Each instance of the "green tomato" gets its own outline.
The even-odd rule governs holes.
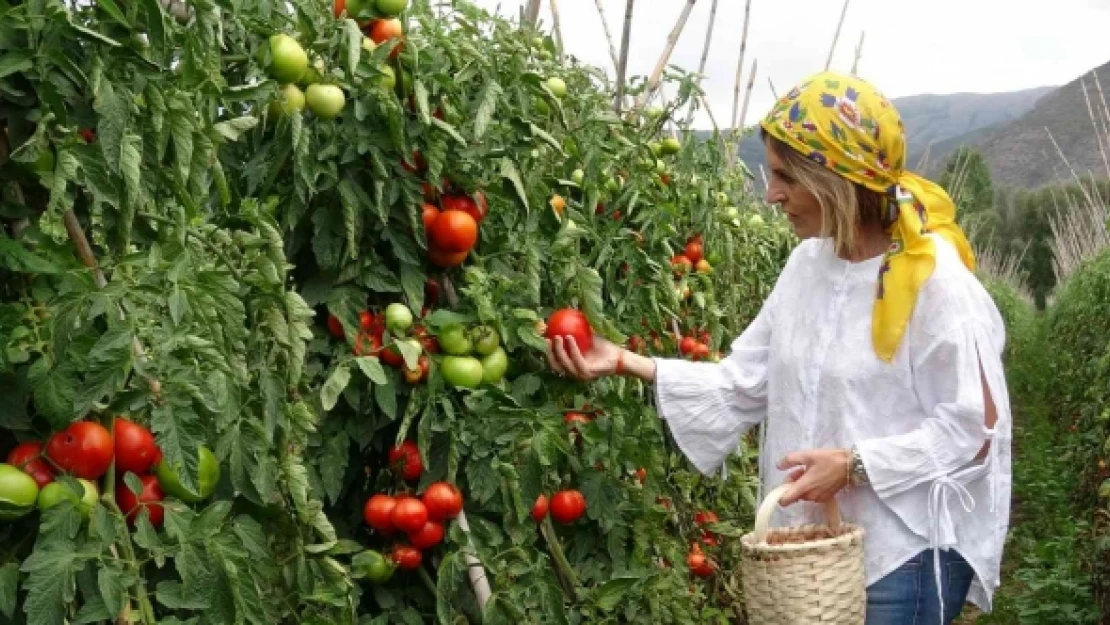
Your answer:
[[[474,351],[480,355],[487,356],[497,350],[500,344],[500,336],[496,329],[490,326],[477,326],[472,330],[473,344]]]
[[[545,42],[544,38],[540,36],[536,36],[531,40],[534,46],[539,48],[544,46]]]
[[[390,90],[394,89],[396,85],[396,75],[392,67],[384,65],[380,68],[383,74],[378,80],[378,84]]]
[[[13,520],[24,516],[34,508],[39,494],[39,489],[34,479],[28,474],[9,464],[0,464],[0,520]]]
[[[283,115],[290,115],[294,112],[298,112],[303,111],[305,104],[305,95],[297,85],[290,83],[280,88],[277,96],[271,103],[269,107],[269,116],[276,117]]]
[[[663,155],[673,155],[678,153],[681,149],[681,143],[676,138],[670,137],[666,137],[661,144],[660,150]]]
[[[712,265],[717,265],[722,262],[722,257],[720,252],[715,251],[710,253],[707,257],[708,262]]]
[[[666,172],[666,162],[657,159],[654,165],[656,173],[660,173],[661,174]]]
[[[390,17],[395,17],[399,15],[407,8],[408,0],[376,0],[376,7],[378,12]]]
[[[437,336],[439,344],[445,353],[460,356],[469,354],[473,347],[471,339],[468,337],[466,329],[460,324],[451,324],[441,329]]]
[[[761,215],[757,214],[754,214],[748,217],[748,225],[753,227],[763,225],[764,221]]]
[[[555,97],[560,98],[564,97],[567,93],[567,86],[563,79],[556,77],[551,77],[545,83],[547,87]]]
[[[387,329],[397,335],[402,335],[410,329],[413,323],[413,315],[410,309],[405,305],[401,303],[392,303],[385,308],[385,321]]]
[[[466,388],[477,388],[483,380],[483,370],[482,363],[476,358],[469,356],[446,356],[443,361],[442,368],[444,378],[450,386]]]
[[[352,564],[359,568],[367,580],[375,584],[382,584],[388,582],[392,577],[396,567],[379,552],[374,550],[367,550],[353,559]]]
[[[551,109],[549,105],[545,100],[541,98],[537,98],[534,105],[536,112],[542,116],[546,116],[551,113]]]
[[[322,119],[331,120],[338,116],[345,106],[345,97],[343,92],[338,86],[321,84],[313,84],[308,87],[306,98],[308,109]]]
[[[648,146],[653,156],[657,157],[661,155],[662,151],[662,147],[661,143],[657,142],[652,142]]]
[[[740,214],[738,208],[734,206],[730,206],[725,209],[725,216],[729,219],[734,219],[738,218]]]
[[[496,383],[503,379],[509,367],[509,360],[507,354],[503,348],[498,347],[491,353],[483,357],[480,362],[482,369],[482,382],[490,384]]]
[[[572,172],[570,179],[573,183],[580,185],[583,183],[585,175],[584,171],[581,169],[577,169]]]
[[[63,501],[68,500],[75,506],[79,506],[82,511],[88,514],[96,504],[99,494],[96,484],[88,480],[77,479],[82,488],[82,492],[80,496],[73,490],[62,482],[52,482],[46,485],[40,490],[37,500],[39,510],[44,511],[57,505]]]
[[[282,83],[294,82],[301,78],[308,67],[308,58],[306,52],[297,41],[288,35],[282,34],[275,34],[270,39],[271,64],[269,68],[271,76]]]
[[[162,489],[166,495],[175,497],[180,500],[187,503],[197,503],[211,496],[215,490],[220,477],[220,467],[219,462],[214,455],[207,447],[201,446],[199,450],[199,474],[198,479],[199,493],[195,493],[186,489],[182,484],[177,471],[167,463],[164,458],[159,461],[155,468],[155,473]]]
[[[665,114],[662,108],[656,107],[650,107],[645,110],[645,115],[650,119],[654,120],[660,118]]]

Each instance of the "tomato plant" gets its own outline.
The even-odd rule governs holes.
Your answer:
[[[74,505],[34,512],[36,481],[17,471],[10,520],[0,524],[0,613],[13,622],[97,621],[250,623],[413,622],[433,613],[453,622],[735,621],[735,583],[712,584],[690,596],[685,575],[655,565],[661,558],[679,563],[700,533],[692,514],[711,505],[728,523],[750,521],[754,466],[749,440],[729,462],[729,481],[694,473],[670,441],[644,385],[626,379],[580,384],[550,374],[540,322],[560,307],[578,311],[575,328],[625,345],[633,335],[644,354],[674,356],[683,335],[719,352],[757,312],[793,241],[782,223],[753,202],[750,174],[728,165],[718,142],[687,139],[673,155],[661,128],[693,94],[696,78],[676,69],[665,77],[676,101],[652,115],[613,111],[613,98],[589,67],[558,62],[554,40],[465,3],[430,10],[426,3],[258,3],[185,5],[155,3],[15,4],[5,10],[0,49],[0,176],[5,182],[0,229],[0,391],[12,399],[0,413],[0,453],[31,439],[46,440],[45,467],[96,481],[104,496],[87,517]],[[148,428],[163,460],[130,468],[111,436],[83,465],[63,448],[67,427],[107,427],[119,413]],[[460,511],[424,556],[392,524],[393,508],[415,509],[407,492],[424,492],[429,517]],[[674,273],[666,260],[685,249],[690,233],[701,233],[712,271]],[[590,504],[571,525],[549,523],[556,495],[569,484]],[[480,606],[469,579],[471,566],[482,566],[494,596]],[[427,495],[437,481],[454,485],[467,507],[448,502]],[[570,437],[562,417],[570,411],[594,416]],[[736,555],[724,540],[713,557],[731,571]],[[418,573],[394,576],[384,554]],[[387,314],[396,303],[420,321]],[[643,95],[644,81],[630,81],[628,96]],[[652,479],[640,483],[637,467],[651,467]]]

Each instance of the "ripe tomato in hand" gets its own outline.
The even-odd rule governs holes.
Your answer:
[[[440,521],[457,517],[463,507],[463,496],[456,487],[446,482],[437,482],[428,486],[422,496],[422,500],[427,509],[429,519],[433,521]]]
[[[117,417],[114,422],[115,455],[117,474],[121,476],[129,471],[139,475],[147,473],[159,457],[159,451],[152,433],[145,427],[122,418]]]
[[[583,353],[589,352],[593,345],[593,332],[585,315],[579,309],[565,308],[554,312],[547,320],[545,335],[547,339],[553,339],[557,336],[572,336],[575,340],[579,349]]]
[[[430,242],[436,249],[448,254],[456,254],[470,251],[478,240],[478,229],[477,222],[469,213],[459,210],[448,210],[441,213],[432,224],[428,232]]]
[[[564,524],[572,523],[579,519],[584,513],[586,509],[586,500],[580,491],[573,489],[556,492],[552,497],[550,503],[550,512],[553,519],[558,522]]]
[[[397,501],[391,496],[383,494],[375,494],[368,499],[364,507],[363,514],[365,522],[371,527],[387,535],[395,531],[391,518],[392,511]]]
[[[55,477],[54,473],[47,461],[42,456],[43,444],[39,441],[30,441],[21,444],[11,450],[5,462],[28,474],[36,483],[40,489],[54,481]]]
[[[409,497],[397,500],[391,514],[391,521],[397,529],[410,533],[420,531],[428,521],[428,512],[422,501],[413,497]]]
[[[46,456],[65,472],[79,478],[94,480],[98,479],[106,473],[113,459],[114,453],[114,446],[111,435],[106,428],[95,422],[83,421],[73,423],[65,429],[52,435],[46,445]]]
[[[698,343],[694,337],[688,336],[682,338],[679,344],[679,351],[684,355],[691,355],[696,351]]]
[[[531,517],[535,522],[540,523],[547,516],[549,508],[549,503],[546,495],[540,494],[537,498],[531,511]]]
[[[411,546],[405,545],[396,545],[391,554],[391,559],[396,563],[399,568],[406,570],[414,570],[420,567],[422,559],[422,553],[417,549]]]
[[[420,478],[423,471],[423,467],[418,448],[416,444],[410,441],[405,441],[399,446],[393,447],[388,453],[388,462],[390,467],[401,474],[404,479],[408,481],[414,481]]]
[[[139,476],[143,489],[139,495],[135,495],[122,479],[116,483],[116,501],[121,511],[125,514],[133,526],[136,522],[143,503],[148,510],[150,523],[155,527],[160,527],[164,519],[164,509],[160,502],[164,500],[164,494],[156,477],[152,475]]]
[[[442,524],[434,521],[427,521],[421,529],[407,534],[412,545],[417,548],[423,550],[431,548],[441,543],[445,535],[445,531]]]

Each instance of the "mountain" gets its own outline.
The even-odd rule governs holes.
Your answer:
[[[1101,105],[1093,77],[1089,73],[1041,97],[1033,108],[1016,119],[934,144],[926,172],[934,175],[943,167],[948,155],[961,145],[973,145],[982,151],[995,184],[1030,188],[1071,179],[1072,173],[1064,163],[1052,142],[1053,137],[1070,164],[1079,175],[1090,173],[1107,175],[1098,144],[1098,135],[1094,129],[1081,82],[1085,84],[1093,103]],[[1110,89],[1110,62],[1093,70],[1105,89]]]
[[[1053,91],[1055,87],[1041,87],[1019,91],[987,94],[971,93],[917,95],[893,99],[892,102],[898,110],[906,127],[910,166],[915,168],[931,144],[929,162],[935,162],[937,146],[958,137],[964,137],[988,127],[1016,120],[1033,109],[1039,98]],[[757,178],[761,179],[760,166],[764,164],[763,146],[757,132],[741,141],[739,152],[741,158]]]

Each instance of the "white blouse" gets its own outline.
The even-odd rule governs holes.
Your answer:
[[[830,239],[807,239],[795,249],[759,315],[733,344],[730,354],[718,364],[656,358],[656,396],[659,409],[681,450],[702,473],[712,473],[736,448],[743,433],[766,419],[759,463],[764,493],[784,482],[787,472],[776,469],[776,462],[791,451],[858,446],[871,484],[844,489],[836,496],[843,518],[864,528],[866,584],[874,583],[923,550],[956,548],[977,574],[967,598],[985,611],[990,611],[1008,525],[1011,483],[1011,429],[1010,406],[1001,359],[1005,338],[1004,324],[991,298],[948,242],[934,235],[937,249],[936,269],[919,293],[912,318],[892,363],[881,361],[872,348],[872,312],[881,257],[853,264],[836,257]],[[800,502],[775,511],[771,526],[791,526],[825,520],[818,504]],[[987,429],[980,366],[999,417],[993,430]],[[986,460],[974,460],[986,440],[992,441]]]

